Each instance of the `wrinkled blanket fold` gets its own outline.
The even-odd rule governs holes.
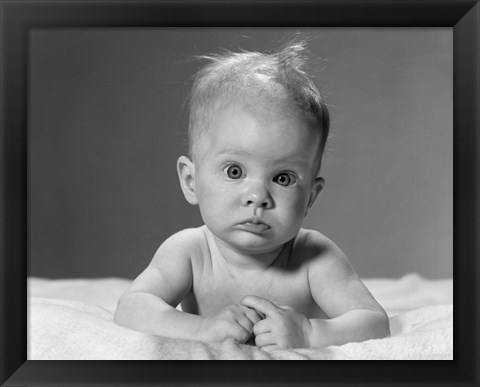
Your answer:
[[[28,359],[33,360],[155,360],[178,359],[186,360],[217,359],[259,360],[280,359],[300,360],[304,359],[319,360],[387,359],[430,360],[453,360],[453,313],[451,280],[431,281],[416,275],[410,275],[396,280],[378,279],[364,281],[375,296],[386,309],[390,317],[391,337],[317,349],[295,349],[266,352],[252,345],[239,344],[231,340],[220,343],[207,343],[191,340],[172,339],[140,333],[114,324],[112,314],[119,296],[128,285],[129,281],[121,279],[77,280],[56,280],[34,279],[29,280],[28,331]]]

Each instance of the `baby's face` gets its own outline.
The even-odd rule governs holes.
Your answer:
[[[298,231],[309,208],[322,188],[323,180],[315,176],[319,156],[320,132],[310,127],[307,121],[296,112],[278,108],[268,113],[250,113],[240,107],[232,107],[219,113],[206,134],[202,137],[195,163],[195,193],[204,222],[214,235],[237,250],[249,253],[264,253],[274,250],[294,237]]]

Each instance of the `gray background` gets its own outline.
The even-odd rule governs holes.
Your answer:
[[[135,277],[148,263],[157,248],[166,237],[183,228],[202,224],[198,209],[186,203],[180,190],[176,173],[176,160],[186,149],[186,112],[184,105],[192,76],[199,66],[192,56],[228,49],[273,50],[297,29],[184,29],[106,30],[101,29],[35,30],[30,37],[29,177],[29,274],[48,278],[94,277]],[[326,186],[305,222],[305,227],[318,229],[340,245],[362,277],[397,277],[413,271],[430,278],[452,277],[452,54],[452,29],[332,29],[316,28],[303,31],[312,38],[310,46],[321,68],[317,82],[324,93],[332,115],[332,132],[322,174],[326,179]]]

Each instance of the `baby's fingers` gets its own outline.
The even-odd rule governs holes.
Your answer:
[[[243,315],[244,316],[238,316],[236,319],[237,323],[248,332],[251,334],[252,332],[253,334],[254,324],[250,319]]]
[[[241,311],[242,309],[243,314],[238,315],[236,319],[239,324],[249,332],[252,333],[254,328],[255,324],[261,321],[261,318],[258,313],[254,310],[247,307],[241,306]]]
[[[249,295],[244,297],[241,302],[241,304],[250,308],[254,309],[258,313],[263,315],[266,317],[275,316],[279,307],[275,304],[269,300],[258,296]]]
[[[252,334],[252,330],[251,329],[247,329],[242,325],[238,322],[231,330],[231,336],[237,341],[242,344],[247,342],[249,338],[250,338]]]
[[[261,335],[265,333],[271,332],[272,328],[271,327],[271,321],[270,321],[267,319],[263,320],[262,320],[254,325],[253,329],[253,333],[257,336]]]
[[[250,308],[245,306],[242,306],[245,316],[253,323],[251,324],[256,324],[261,321],[263,317],[253,309]]]
[[[276,339],[272,333],[268,332],[269,333],[264,333],[259,335],[255,337],[255,343],[257,346],[262,348],[266,346],[277,345]]]

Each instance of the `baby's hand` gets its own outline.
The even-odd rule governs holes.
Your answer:
[[[256,335],[255,341],[256,345],[264,349],[293,348],[309,347],[309,338],[312,330],[310,321],[291,307],[280,307],[268,300],[257,296],[246,296],[241,301],[242,305],[255,309],[259,313],[265,315],[265,318],[254,325],[253,333]]]
[[[254,310],[243,305],[238,304],[234,304],[225,308],[215,316],[210,318],[205,318],[201,328],[202,333],[201,337],[206,341],[222,341],[226,339],[232,338],[240,343],[246,343],[252,334],[254,325],[261,320],[261,316]]]

